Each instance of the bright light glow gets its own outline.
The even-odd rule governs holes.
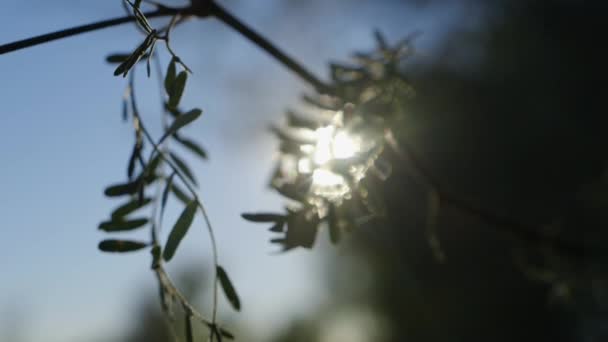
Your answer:
[[[326,126],[316,130],[317,137],[317,141],[314,153],[314,160],[317,165],[322,165],[328,162],[332,159],[332,143],[334,130],[334,126]]]
[[[333,140],[333,157],[339,159],[344,159],[352,157],[358,152],[360,147],[358,143],[350,136],[344,131],[339,131],[341,132],[336,133]]]
[[[335,126],[332,125],[320,128],[315,131],[317,137],[317,141],[314,149],[313,160],[318,165],[323,165],[333,159],[344,159],[352,157],[358,152],[360,151],[360,144],[352,137],[344,131],[338,131]],[[307,149],[311,149],[308,146]]]
[[[337,174],[325,169],[315,169],[312,175],[313,184],[324,187],[333,187],[338,186],[345,185],[345,181],[343,177]]]
[[[313,171],[312,168],[313,168],[311,160],[307,158],[301,158],[298,162],[298,171],[303,174],[308,174],[312,172]]]

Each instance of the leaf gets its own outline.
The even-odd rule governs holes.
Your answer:
[[[106,62],[113,64],[123,63],[125,61],[130,57],[130,54],[111,54],[106,57]]]
[[[140,219],[126,220],[128,221],[118,220],[107,221],[100,223],[98,228],[107,232],[122,231],[132,230],[146,225],[150,221],[146,218],[138,218]]]
[[[129,58],[119,65],[114,72],[114,76],[123,75],[123,77],[127,75],[128,71],[145,55],[145,53],[150,46],[156,39],[156,31],[152,30],[146,38],[134,51],[129,57]]]
[[[168,93],[169,97],[168,105],[172,108],[176,108],[178,106],[182,96],[188,76],[186,71],[181,71],[177,76],[174,81],[170,88]]]
[[[173,256],[179,244],[187,232],[192,223],[197,209],[198,203],[196,200],[192,200],[185,208],[176,222],[172,230],[169,235],[165,248],[163,252],[163,257],[165,261],[169,261]]]
[[[192,200],[181,188],[174,183],[171,187],[171,190],[174,194],[182,203],[187,204],[191,202]]]
[[[150,198],[145,198],[141,204],[138,200],[133,200],[117,208],[112,212],[111,217],[113,221],[117,221],[131,213],[151,203],[152,199]]]
[[[196,185],[197,183],[193,173],[184,161],[179,158],[178,156],[171,152],[170,151],[170,155],[176,165],[192,183]]]
[[[207,159],[207,155],[206,151],[195,142],[191,140],[174,135],[174,138],[185,147],[203,159]]]
[[[98,247],[101,251],[108,252],[129,252],[139,250],[148,246],[148,244],[143,242],[126,240],[107,239],[100,242]]]
[[[127,172],[127,177],[128,175],[129,180],[131,180],[135,169],[136,161],[140,158],[141,146],[141,145],[137,143],[135,144],[134,145],[133,150],[129,160]]]
[[[125,195],[131,195],[136,193],[138,189],[138,180],[131,182],[122,184],[118,184],[107,187],[104,191],[104,194],[109,197],[115,197]]]
[[[159,141],[158,144],[161,144],[167,137],[176,133],[181,128],[196,120],[202,114],[202,110],[198,109],[194,109],[177,117],[176,118]]]
[[[284,230],[284,228],[285,222],[277,222],[276,224],[269,228],[269,231],[274,232],[283,232]]]
[[[167,180],[165,188],[163,191],[161,199],[161,210],[160,217],[164,216],[163,215],[166,204],[168,197],[169,192],[172,187],[173,179],[175,175],[174,171],[169,177]]]
[[[167,93],[168,96],[172,95],[171,94],[171,90],[175,81],[176,77],[176,62],[175,58],[173,58],[170,63],[167,70],[164,82],[165,89]]]
[[[112,54],[107,56],[106,58],[106,62],[112,64],[119,64],[124,62],[132,55],[122,53],[118,53],[116,54]],[[148,58],[148,53],[141,57],[143,58],[141,59]]]
[[[268,213],[244,213],[240,215],[246,220],[254,222],[284,222],[285,218],[285,216],[284,215]]]
[[[240,301],[237,293],[224,269],[218,265],[217,268],[217,277],[228,300],[235,310],[240,311],[241,307]]]

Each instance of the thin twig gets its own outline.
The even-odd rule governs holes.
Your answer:
[[[21,40],[6,44],[0,46],[0,55],[27,48],[53,41],[84,33],[135,21],[136,17],[131,15],[127,16],[106,20],[62,30],[57,31]],[[173,15],[180,13],[184,13],[188,12],[189,8],[177,8],[161,7],[155,11],[144,13],[146,17],[151,18]]]
[[[216,326],[219,287],[218,286],[217,269],[219,265],[218,254],[218,250],[214,232],[209,216],[199,196],[196,191],[179,169],[155,141],[149,132],[141,119],[135,105],[133,114],[139,121],[139,127],[148,141],[153,147],[153,149],[173,171],[186,187],[196,202],[198,207],[202,214],[206,225],[212,250],[212,255],[214,267],[213,286],[213,295],[212,318],[211,322],[212,326]],[[131,102],[136,103],[134,91],[134,77],[130,77],[131,95]]]

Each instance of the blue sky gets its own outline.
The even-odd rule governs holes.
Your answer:
[[[118,334],[133,322],[134,307],[142,291],[154,291],[156,286],[146,252],[118,256],[99,253],[95,245],[105,236],[95,228],[120,202],[103,198],[103,187],[123,180],[132,142],[130,126],[121,122],[120,101],[126,80],[112,76],[113,69],[103,61],[108,53],[133,49],[142,39],[132,25],[124,25],[0,56],[0,161],[0,214],[2,218],[2,247],[0,251],[0,338],[12,325],[24,323],[26,341],[78,341],[85,337]],[[244,311],[236,317],[254,327],[265,320],[280,324],[314,306],[326,295],[322,279],[317,277],[324,257],[340,257],[340,247],[302,250],[275,256],[264,227],[247,223],[239,217],[244,211],[281,210],[283,200],[265,187],[272,167],[276,143],[266,129],[270,123],[280,122],[283,110],[298,104],[299,94],[310,89],[293,75],[247,41],[214,20],[188,22],[174,31],[173,47],[194,71],[182,102],[186,108],[201,107],[205,114],[185,132],[205,146],[212,158],[205,163],[190,159],[201,185],[201,194],[217,232],[221,263],[228,269],[244,303]],[[258,0],[254,2],[232,1],[225,3],[234,13],[302,62],[318,75],[324,75],[327,60],[345,60],[351,51],[372,48],[371,30],[381,28],[393,40],[419,29],[425,32],[418,45],[430,52],[440,36],[468,11],[456,6],[411,7],[372,1],[338,2],[309,1],[291,8],[278,0]],[[119,1],[88,2],[76,1],[1,1],[0,44],[30,36],[124,14]],[[209,266],[209,242],[199,217],[168,269],[174,274],[187,265]],[[138,93],[142,114],[156,135],[160,132],[157,81],[141,78]],[[171,206],[165,221],[170,223],[178,216],[180,207]],[[231,311],[222,301],[222,313]],[[272,333],[264,328],[259,337]]]

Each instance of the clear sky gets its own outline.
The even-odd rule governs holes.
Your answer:
[[[133,322],[134,307],[143,291],[154,291],[156,284],[149,267],[150,258],[146,252],[118,256],[99,253],[96,244],[106,236],[95,228],[120,202],[103,198],[103,187],[125,179],[125,169],[132,142],[131,126],[121,122],[121,98],[126,80],[112,76],[113,68],[103,62],[107,53],[131,50],[143,39],[132,25],[124,25],[0,56],[0,215],[2,219],[2,247],[0,253],[0,336],[22,323],[25,341],[79,341],[86,336],[113,336]],[[283,200],[265,187],[271,171],[276,143],[266,129],[270,123],[280,122],[283,110],[298,103],[299,95],[309,88],[270,57],[215,20],[189,22],[175,30],[173,47],[194,71],[183,100],[184,108],[201,107],[205,114],[185,132],[206,147],[211,159],[205,163],[190,159],[201,185],[201,194],[216,229],[221,262],[229,271],[244,303],[244,311],[236,317],[255,327],[258,323],[272,321],[278,326],[292,316],[305,311],[323,299],[323,283],[315,270],[323,264],[321,254],[339,257],[339,249],[300,250],[276,256],[265,227],[248,223],[239,218],[242,211],[281,210]],[[463,15],[474,17],[466,8],[451,6],[413,7],[408,5],[359,0],[346,2],[257,0],[220,2],[319,75],[324,75],[328,60],[345,60],[353,50],[372,48],[372,30],[379,27],[393,41],[417,29],[426,32],[417,44],[430,52],[438,37]],[[1,0],[0,43],[124,14],[119,0],[90,2],[75,1]],[[209,242],[199,217],[168,269],[174,273],[187,265],[209,266]],[[138,95],[143,115],[156,134],[160,133],[157,81],[140,78]],[[172,206],[165,221],[172,222],[180,212],[178,206]],[[221,311],[230,312],[225,301]],[[270,333],[265,325],[260,334]],[[130,235],[145,237],[144,232]]]

